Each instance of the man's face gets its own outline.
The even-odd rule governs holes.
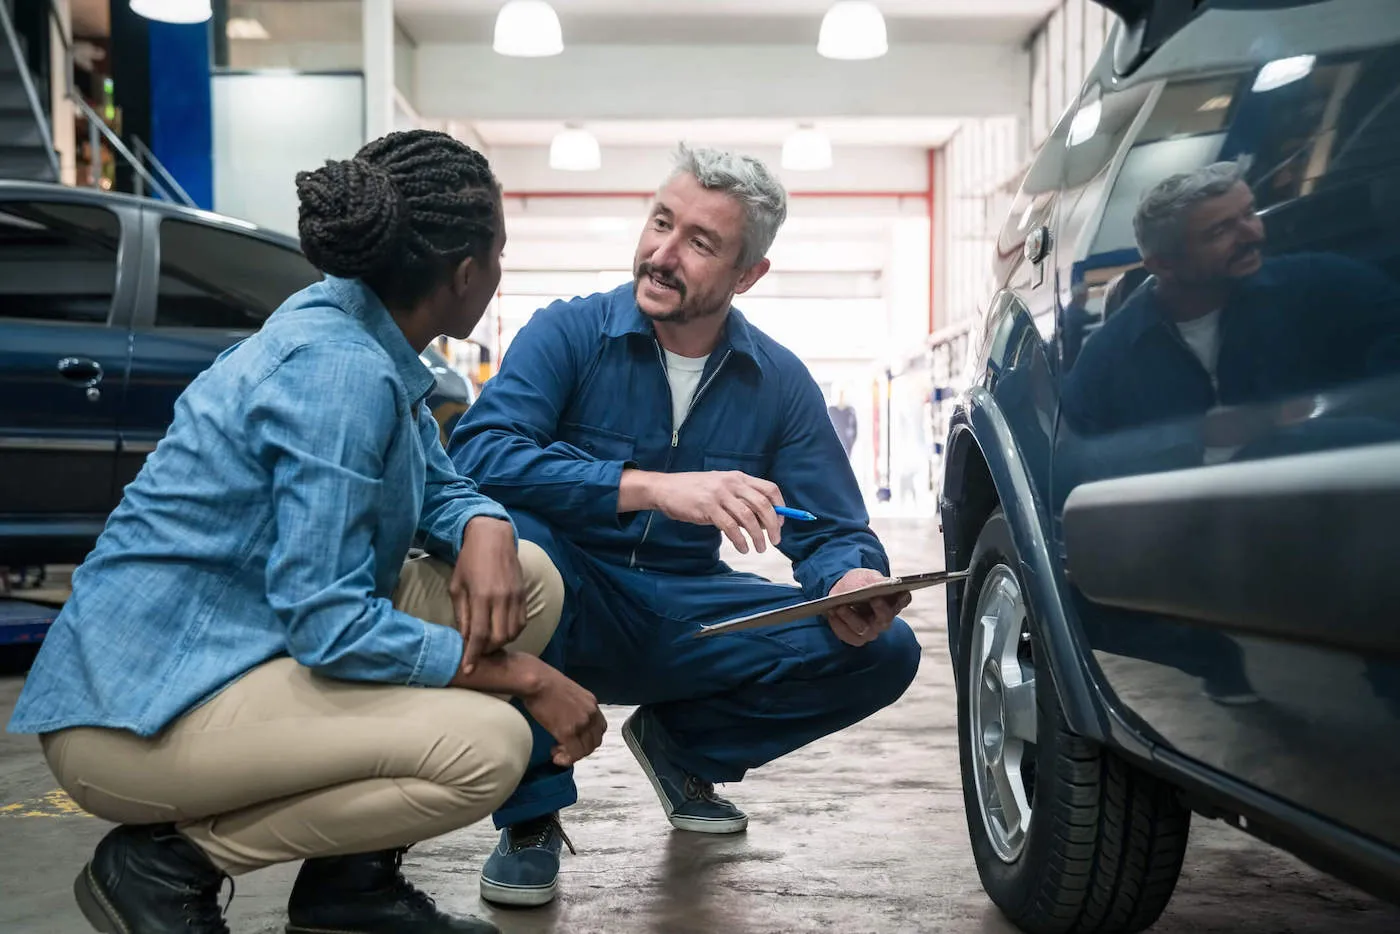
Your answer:
[[[747,290],[768,269],[766,260],[747,270],[738,267],[745,222],[742,204],[726,193],[704,189],[694,176],[681,172],[659,191],[634,258],[635,295],[640,310],[654,321],[683,323],[727,311],[734,295]]]
[[[1174,256],[1159,258],[1160,276],[1172,278],[1185,285],[1224,284],[1253,274],[1261,268],[1264,226],[1257,214],[1253,194],[1245,183],[1239,182],[1229,192],[1194,206],[1186,216],[1180,250]]]

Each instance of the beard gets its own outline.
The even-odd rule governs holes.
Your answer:
[[[644,280],[651,279],[663,286],[673,289],[677,297],[676,307],[664,312],[653,312],[642,309],[643,313],[654,322],[684,324],[717,314],[727,309],[729,301],[715,301],[713,296],[706,294],[692,294],[685,284],[678,279],[656,269],[649,263],[643,262],[638,266],[634,281],[634,298],[638,293]]]

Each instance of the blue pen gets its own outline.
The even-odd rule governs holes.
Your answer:
[[[817,517],[809,512],[784,506],[775,506],[774,509],[777,514],[784,517],[802,521],[817,521]]]

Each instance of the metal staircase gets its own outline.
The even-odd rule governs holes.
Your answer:
[[[10,0],[0,0],[0,178],[14,178],[56,182],[59,178],[59,161],[53,146],[46,106],[42,102],[47,96],[41,97],[28,65],[26,43],[15,29]]]

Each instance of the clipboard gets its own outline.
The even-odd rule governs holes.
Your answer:
[[[928,572],[903,576],[837,595],[826,597],[705,626],[695,633],[691,638],[703,638],[725,633],[780,625],[810,617],[822,615],[834,608],[862,603],[874,598],[910,592],[965,579],[969,573],[965,570]]]

